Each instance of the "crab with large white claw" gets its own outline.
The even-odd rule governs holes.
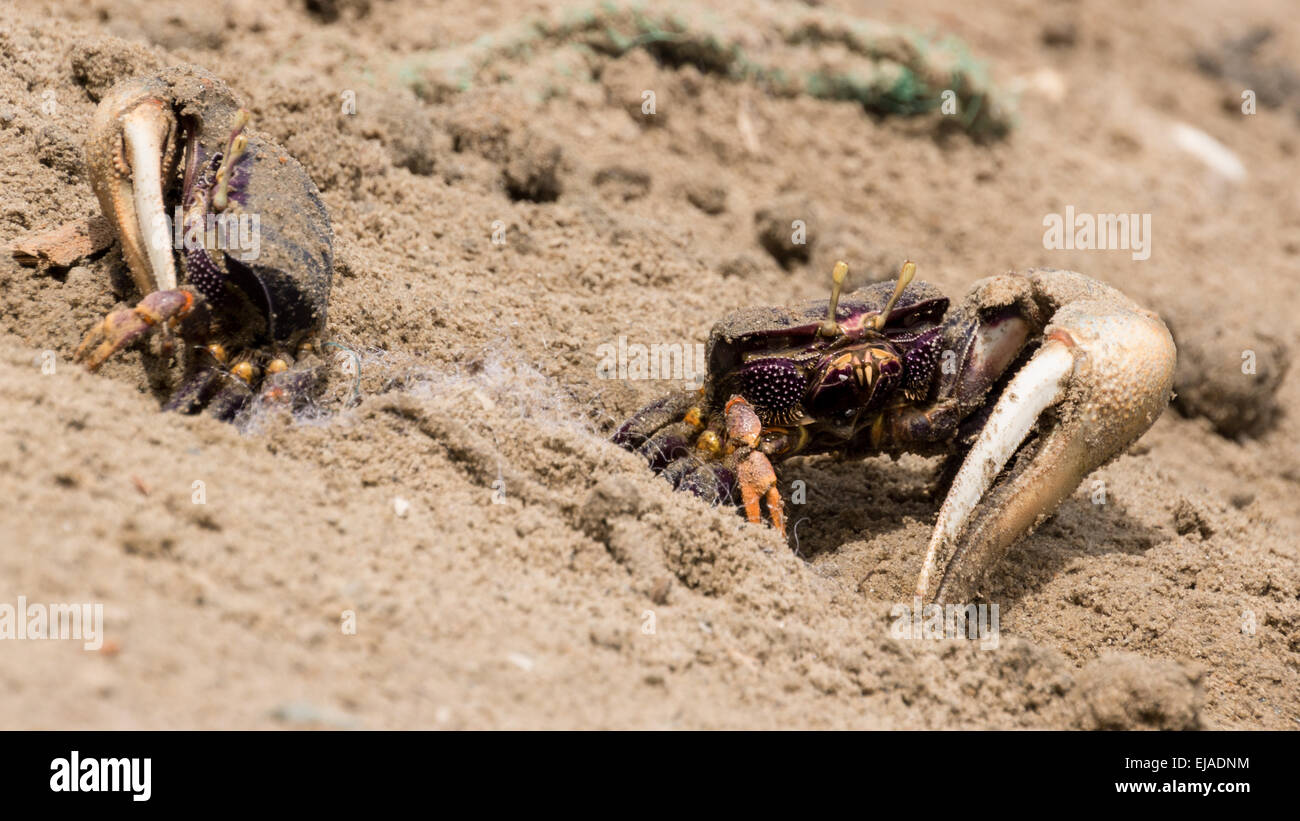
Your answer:
[[[201,69],[179,65],[152,76],[130,78],[114,86],[100,102],[91,125],[86,151],[91,185],[119,241],[127,266],[142,297],[136,307],[114,311],[89,331],[74,356],[94,371],[118,351],[156,332],[169,350],[175,335],[188,342],[187,373],[166,407],[190,412],[206,407],[219,418],[230,419],[256,395],[293,400],[309,392],[319,381],[320,367],[308,367],[311,339],[324,326],[333,270],[332,229],[318,190],[301,165],[281,147],[248,129],[250,116],[223,82]],[[177,205],[175,224],[169,218],[168,205]],[[182,259],[184,279],[178,277],[177,251]]]
[[[955,310],[935,287],[913,280],[916,265],[907,261],[895,285],[881,284],[840,296],[848,266],[837,264],[830,299],[798,306],[742,309],[724,318],[711,330],[705,388],[671,394],[638,412],[615,432],[614,441],[641,453],[676,486],[715,502],[740,500],[750,521],[762,521],[759,499],[765,499],[773,525],[783,531],[784,515],[772,463],[796,454],[946,453],[961,458],[926,551],[914,593],[926,602],[967,602],[981,593],[986,574],[1011,547],[1073,492],[1088,474],[1117,456],[1150,428],[1170,400],[1177,350],[1163,321],[1115,289],[1077,273],[1042,268],[980,280]]]

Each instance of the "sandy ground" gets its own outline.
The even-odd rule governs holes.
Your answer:
[[[676,4],[694,33],[735,44],[779,69],[848,59],[841,46],[781,47],[794,21],[814,14],[830,30],[856,19],[959,40],[984,67],[1010,131],[976,140],[937,114],[900,118],[718,72],[707,53],[643,43],[603,50],[556,26],[528,34],[528,21],[574,19],[576,5],[547,2],[21,0],[0,10],[0,244],[98,211],[81,158],[94,103],[115,80],[182,61],[225,78],[252,111],[254,124],[297,156],[319,185],[334,222],[338,259],[324,340],[358,353],[359,383],[340,356],[311,414],[255,413],[235,425],[159,411],[174,375],[146,349],[129,350],[92,376],[70,362],[80,337],[111,308],[137,300],[116,247],[68,268],[26,267],[0,253],[0,602],[102,602],[106,643],[94,653],[74,641],[0,641],[0,728],[927,728],[1106,727],[1296,728],[1300,717],[1300,633],[1298,379],[1286,356],[1300,347],[1300,196],[1295,185],[1300,135],[1300,32],[1287,1],[1240,0],[1228,19],[1211,0],[958,3],[936,1]],[[1041,265],[1078,270],[1116,286],[1169,319],[1180,345],[1179,401],[1131,451],[1098,472],[1106,503],[1095,504],[1091,479],[993,574],[986,596],[1001,608],[999,646],[891,638],[890,607],[908,597],[937,509],[934,460],[796,458],[778,468],[782,484],[807,483],[797,545],[671,489],[606,439],[618,421],[678,383],[599,378],[602,344],[697,344],[727,309],[824,296],[833,260],[849,259],[855,284],[888,278],[906,257],[954,298],[983,276]],[[1042,218],[1064,210],[1152,214],[1152,253],[1044,249]],[[1215,170],[1175,141],[1179,122],[1212,136],[1241,159],[1245,178]],[[778,261],[762,242],[764,224],[793,216],[809,225],[806,252]],[[1274,34],[1254,51],[1224,44],[1261,27]],[[1241,113],[1244,88],[1258,89],[1258,113]],[[643,90],[655,91],[655,115],[642,114]]]

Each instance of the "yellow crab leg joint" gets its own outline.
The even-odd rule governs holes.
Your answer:
[[[231,369],[232,374],[246,383],[251,384],[257,375],[257,369],[253,364],[247,361],[242,361],[235,364]]]
[[[706,430],[698,438],[696,444],[696,448],[701,451],[712,456],[716,456],[721,453],[722,449],[720,438],[715,432]]]
[[[208,353],[219,363],[225,365],[228,361],[228,354],[226,348],[219,343],[214,343],[207,346]]]

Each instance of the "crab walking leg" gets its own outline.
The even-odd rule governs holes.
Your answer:
[[[176,124],[166,102],[155,95],[136,102],[131,96],[140,93],[136,87],[124,87],[121,100],[108,99],[97,111],[92,136],[87,145],[87,158],[93,187],[103,210],[115,224],[129,268],[140,292],[145,295],[158,290],[174,290],[178,285],[163,197],[164,182],[174,167],[173,147]]]
[[[74,353],[74,361],[84,363],[90,371],[95,371],[112,355],[151,332],[188,321],[202,328],[208,321],[207,307],[187,289],[151,292],[133,308],[114,311],[88,333]]]
[[[643,408],[621,426],[616,432],[612,439],[614,443],[630,449],[640,447],[657,431],[667,425],[681,420],[700,399],[698,391],[681,390],[670,394]]]
[[[1010,381],[961,467],[940,512],[917,584],[917,595],[925,601],[964,602],[977,593],[986,571],[998,562],[1009,548],[1072,493],[1085,476],[1123,451],[1152,425],[1170,399],[1176,354],[1170,333],[1155,315],[1111,300],[1087,300],[1063,305],[1045,331],[1046,342],[1023,369]],[[1046,409],[1057,406],[1054,425],[1044,432],[1034,455],[1021,460],[990,493],[989,489]]]

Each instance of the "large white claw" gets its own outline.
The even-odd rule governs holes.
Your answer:
[[[107,217],[112,221],[132,276],[142,294],[177,288],[177,276],[163,194],[176,165],[177,125],[163,85],[157,80],[129,80],[114,87],[97,108],[86,147],[91,184]]]
[[[1118,455],[1152,425],[1170,399],[1176,352],[1167,328],[1154,314],[1143,310],[1115,290],[1077,274],[1055,271],[1030,273],[1036,292],[1058,308],[1044,332],[1044,344],[1007,385],[957,474],[940,513],[918,578],[916,594],[924,601],[967,602],[979,592],[985,573],[1003,557],[1008,549],[1058,506],[1090,472]],[[1004,467],[1042,420],[1040,435],[1007,471]]]
[[[917,583],[917,595],[926,598],[941,556],[957,537],[978,503],[1015,451],[1028,435],[1044,410],[1064,398],[1068,377],[1074,372],[1075,360],[1069,346],[1058,340],[1050,340],[1010,382],[963,463],[940,510]]]
[[[162,170],[167,142],[174,120],[162,101],[148,99],[123,117],[123,139],[128,151],[131,166],[133,195],[139,236],[145,247],[153,277],[153,290],[174,290],[178,285],[164,202]]]

